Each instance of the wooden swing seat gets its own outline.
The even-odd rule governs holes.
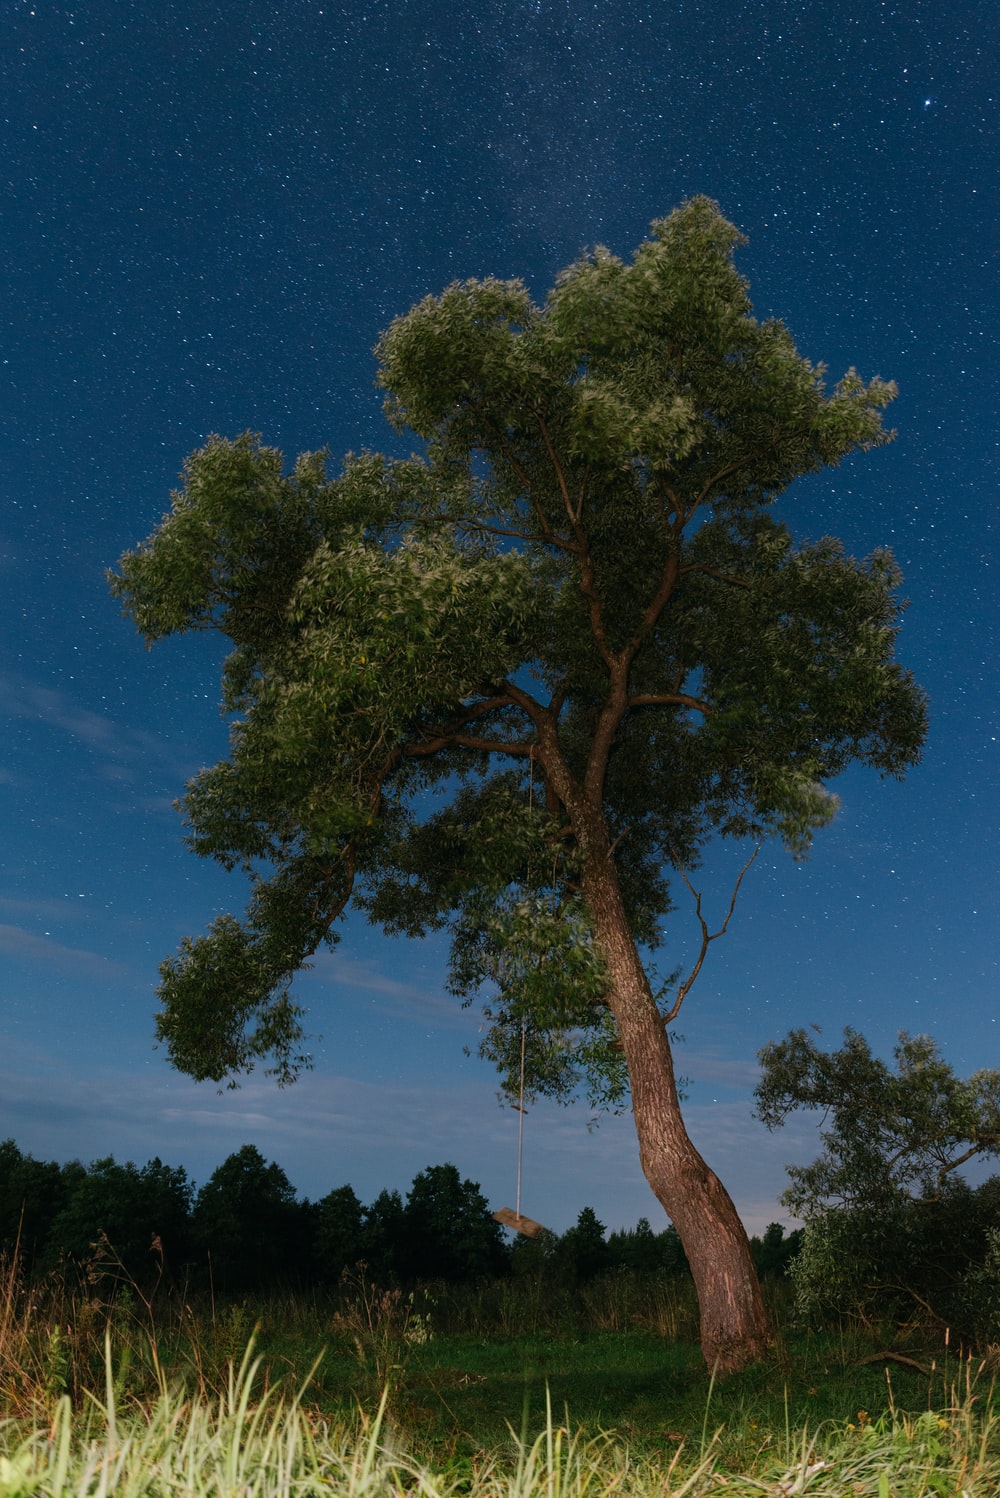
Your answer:
[[[506,1207],[496,1211],[492,1215],[495,1220],[521,1234],[529,1238],[534,1238],[544,1230],[543,1225],[529,1218],[518,1213],[510,1208]]]

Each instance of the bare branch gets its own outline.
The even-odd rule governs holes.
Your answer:
[[[695,899],[696,913],[702,932],[702,939],[698,958],[689,976],[679,988],[674,1004],[663,1020],[664,1025],[671,1023],[677,1016],[683,1003],[699,974],[711,943],[725,935],[734,910],[743,879],[759,853],[761,844],[757,843],[752,853],[740,871],[735,884],[725,919],[721,927],[711,934],[702,913],[701,892],[695,891],[681,865],[677,862],[677,868],[689,890]]]
[[[955,1158],[943,1163],[937,1173],[937,1183],[940,1190],[947,1175],[971,1159],[984,1152],[994,1152],[998,1144],[998,1136],[986,1134],[980,1137],[963,1153]]]

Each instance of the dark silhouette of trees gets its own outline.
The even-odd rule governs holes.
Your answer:
[[[780,1278],[789,1273],[790,1268],[801,1248],[803,1233],[802,1228],[787,1232],[783,1224],[772,1223],[767,1226],[763,1235],[750,1237],[751,1250],[758,1275],[763,1279]]]
[[[364,1256],[364,1229],[365,1215],[362,1203],[350,1185],[345,1185],[331,1191],[315,1204],[313,1223],[313,1253],[315,1265],[320,1278],[329,1283],[336,1283],[344,1269],[352,1266]]]
[[[654,1233],[647,1218],[641,1218],[635,1228],[612,1233],[607,1240],[612,1267],[647,1276],[661,1275],[669,1279],[690,1273],[678,1231],[671,1225],[659,1233]]]
[[[609,1269],[612,1263],[612,1257],[606,1239],[606,1229],[591,1207],[585,1206],[581,1211],[574,1226],[569,1229],[560,1237],[556,1258],[562,1272],[565,1277],[576,1283],[586,1283]]]
[[[23,1262],[29,1270],[42,1263],[53,1222],[65,1203],[66,1182],[58,1163],[39,1161],[20,1151],[13,1139],[0,1142],[0,1243],[9,1253],[16,1246]]]
[[[467,1283],[496,1277],[507,1268],[507,1256],[502,1230],[494,1218],[477,1182],[462,1180],[455,1165],[446,1164],[427,1168],[414,1178],[404,1206],[403,1221],[405,1240],[404,1278],[411,1281],[441,1279],[457,1283]]]
[[[157,1157],[139,1169],[133,1162],[118,1163],[111,1156],[94,1161],[87,1169],[68,1170],[64,1203],[50,1224],[46,1257],[50,1263],[63,1258],[80,1265],[89,1264],[92,1275],[105,1266],[103,1273],[145,1284],[158,1277],[163,1259],[181,1264],[190,1254],[191,1187],[184,1168],[165,1166]]]
[[[192,1220],[196,1246],[210,1262],[213,1281],[217,1289],[228,1294],[297,1280],[303,1272],[306,1254],[305,1213],[297,1201],[294,1188],[280,1165],[266,1162],[257,1147],[245,1144],[218,1167],[198,1193]]]
[[[396,1190],[383,1189],[366,1210],[362,1237],[363,1251],[361,1255],[375,1277],[383,1282],[398,1281],[405,1271],[407,1251],[405,1210],[402,1195]]]

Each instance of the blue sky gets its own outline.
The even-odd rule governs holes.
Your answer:
[[[259,431],[288,455],[326,445],[333,454],[396,443],[380,412],[371,347],[390,318],[459,276],[522,276],[540,297],[559,268],[598,241],[627,256],[658,217],[695,191],[710,194],[750,238],[739,259],[759,315],[783,316],[807,357],[898,380],[897,443],[793,488],[781,508],[798,535],[838,534],[859,554],[888,543],[903,567],[910,601],[899,652],[930,694],[932,726],[924,763],[901,784],[852,773],[838,786],[844,809],[805,865],[766,851],[681,1018],[690,1130],[754,1229],[777,1216],[785,1162],[808,1158],[814,1135],[804,1119],[772,1138],[749,1117],[757,1048],[797,1024],[818,1023],[832,1044],[849,1023],[885,1052],[900,1027],[935,1034],[960,1072],[997,1063],[998,451],[997,14],[993,3],[851,3],[517,0],[193,5],[189,0],[9,0],[0,19],[2,332],[0,348],[0,840],[0,1135],[45,1158],[164,1158],[203,1180],[228,1152],[252,1141],[312,1197],[350,1180],[363,1199],[450,1159],[499,1205],[513,1198],[516,1128],[475,1048],[478,1020],[444,994],[444,950],[434,943],[389,943],[357,920],[300,985],[314,1035],[315,1070],[283,1093],[261,1077],[224,1096],[173,1073],[151,1036],[157,964],[220,911],[241,908],[239,883],[185,851],[173,803],[188,777],[226,752],[218,701],[219,644],[207,638],[172,640],[148,654],[105,591],[104,570],[157,524],[184,458],[211,432]],[[539,1105],[527,1119],[524,1208],[561,1230],[588,1204],[612,1227],[660,1212],[642,1179],[628,1117],[591,1124],[582,1103],[567,1111]],[[740,858],[720,849],[695,880],[721,919]],[[681,899],[663,965],[694,953],[697,931]]]

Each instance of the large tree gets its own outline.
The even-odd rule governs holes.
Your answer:
[[[724,1372],[762,1354],[770,1334],[743,1227],[727,1193],[686,1135],[667,1029],[684,991],[654,992],[641,953],[658,945],[675,872],[687,877],[707,839],[779,837],[800,853],[836,805],[824,784],[855,760],[896,776],[917,759],[925,728],[923,695],[894,659],[899,573],[885,550],[856,561],[831,538],[798,545],[768,508],[796,477],[888,440],[880,418],[894,387],[850,372],[830,391],[779,321],[757,322],[732,257],[741,237],[709,200],[697,197],[655,225],[629,264],[600,248],[566,269],[540,307],[520,281],[457,282],[393,322],[377,347],[389,421],[422,439],[414,457],[353,456],[330,478],[324,453],[304,455],[286,476],[280,455],[251,436],[212,440],[187,461],[182,489],[150,541],[124,556],[112,587],[149,643],[180,630],[215,628],[230,639],[222,702],[232,718],[231,757],[193,779],[183,802],[192,848],[248,873],[253,886],[244,920],[223,916],[161,966],[159,1034],[176,1066],[198,1078],[229,1079],[266,1057],[285,1081],[303,1064],[301,1015],[288,984],[352,902],[388,931],[417,935],[445,925],[453,932],[453,989],[487,996],[486,1053],[513,1087],[525,1034],[530,1090],[567,1097],[586,1077],[599,1100],[630,1098],[646,1178],[680,1233],[699,1292],[705,1359]]]

